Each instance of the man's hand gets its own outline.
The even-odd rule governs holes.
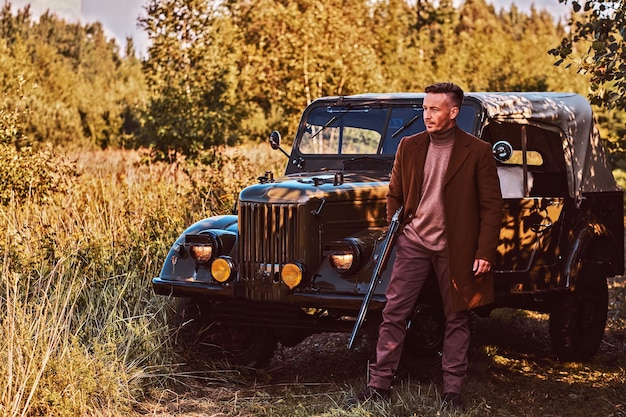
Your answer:
[[[483,259],[475,259],[474,261],[472,270],[474,271],[474,276],[478,276],[491,270],[491,264],[490,262]]]

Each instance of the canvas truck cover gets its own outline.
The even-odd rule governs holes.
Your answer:
[[[467,96],[473,97],[480,101],[485,109],[489,120],[507,123],[532,124],[542,128],[553,129],[557,128],[562,137],[565,160],[568,167],[567,172],[570,196],[580,200],[584,193],[593,192],[619,191],[620,189],[613,178],[593,115],[591,107],[586,99],[578,94],[570,93],[546,92],[508,93],[468,93]]]

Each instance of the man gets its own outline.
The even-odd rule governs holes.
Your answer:
[[[350,405],[370,399],[387,399],[392,381],[400,360],[408,318],[432,267],[435,271],[441,293],[446,321],[442,360],[443,380],[443,402],[453,406],[462,406],[461,392],[468,366],[468,351],[470,340],[469,309],[494,302],[493,278],[490,270],[495,260],[502,214],[502,201],[496,166],[489,144],[461,130],[456,124],[463,98],[463,90],[453,83],[439,83],[427,87],[423,105],[423,115],[426,131],[404,138],[399,145],[391,176],[387,198],[387,214],[388,220],[400,206],[404,206],[401,232],[396,242],[396,257],[386,295],[387,299],[379,332],[376,363],[370,366],[370,378],[368,386],[355,397],[348,400]]]

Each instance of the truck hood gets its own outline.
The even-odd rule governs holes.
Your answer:
[[[389,179],[388,175],[383,176],[365,173],[351,174],[321,172],[319,173],[295,174],[279,178],[273,182],[269,183],[252,185],[242,190],[239,196],[239,200],[245,202],[251,202],[285,204],[302,203],[324,200],[329,201],[353,201],[379,199],[385,199],[388,191],[388,185]]]

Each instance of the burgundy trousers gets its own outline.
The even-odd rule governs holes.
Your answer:
[[[449,267],[447,249],[440,251],[431,251],[405,237],[402,233],[396,241],[396,256],[389,285],[386,291],[387,302],[383,310],[376,351],[376,363],[370,365],[370,386],[382,389],[389,389],[399,364],[405,338],[407,322],[422,288],[433,267],[437,277],[442,298],[446,321],[442,363],[443,377],[443,393],[461,393],[462,385],[467,373],[470,338],[469,311],[453,312],[451,306]]]

